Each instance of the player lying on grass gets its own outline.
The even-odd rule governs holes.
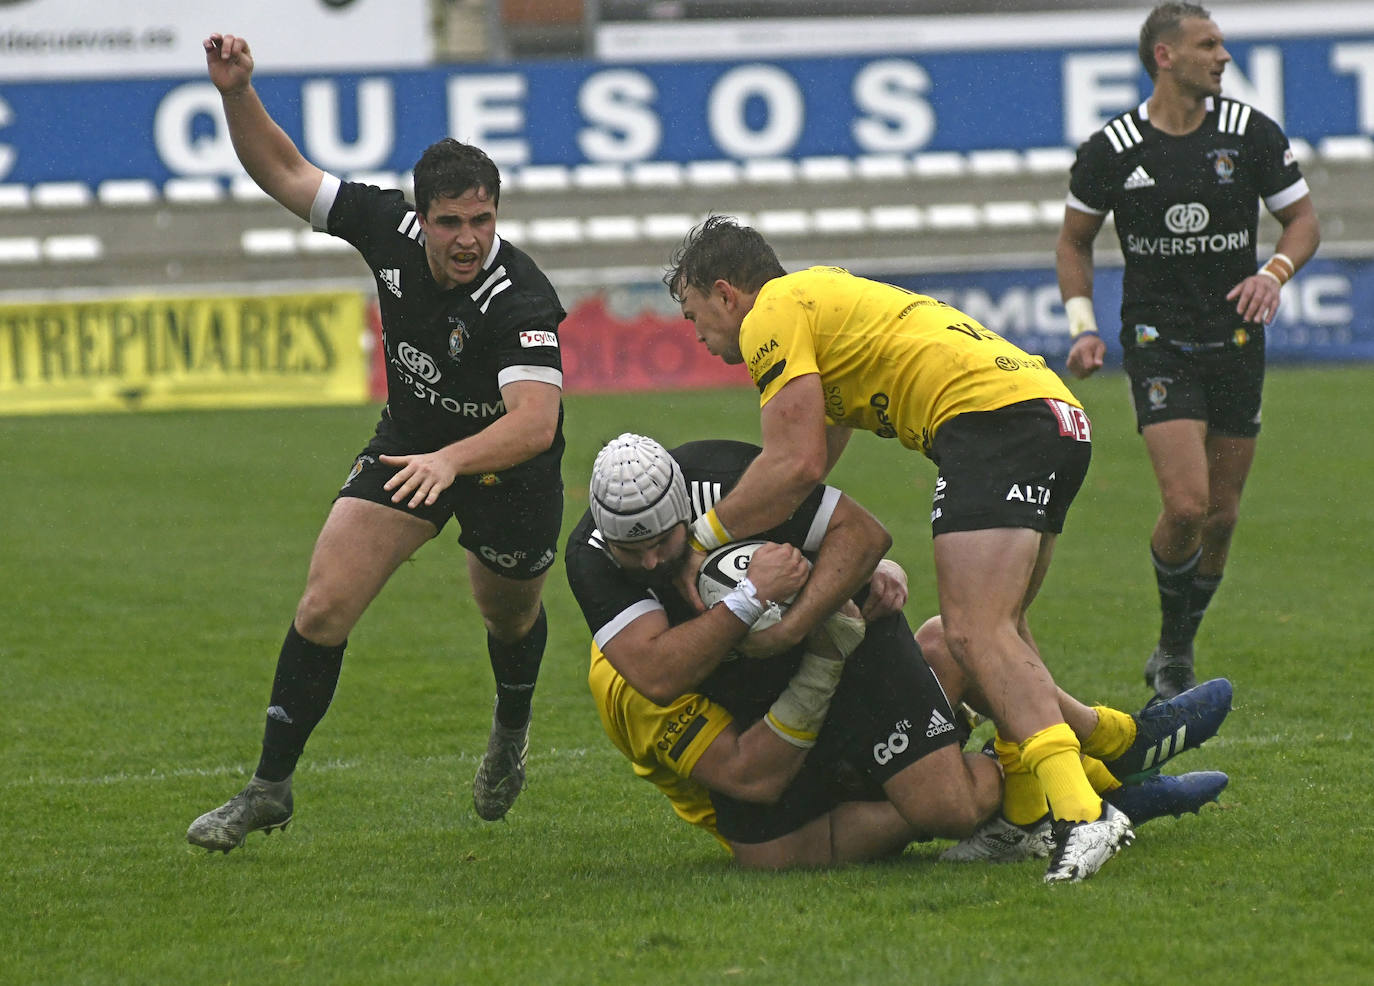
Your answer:
[[[593,471],[590,509],[568,539],[567,575],[593,635],[591,684],[607,732],[641,776],[660,786],[682,818],[715,834],[744,866],[826,865],[883,857],[917,837],[985,835],[996,822],[1003,794],[1000,774],[990,757],[962,753],[957,716],[901,614],[906,582],[893,565],[874,576],[891,538],[870,513],[834,487],[818,486],[754,554],[744,584],[723,603],[701,613],[696,602],[694,556],[687,548],[687,526],[733,485],[760,449],[738,442],[694,442],[669,452],[651,439],[624,434],[601,451]],[[1220,681],[1135,718],[1119,711],[1067,701],[1089,751],[1112,759],[1097,775],[1103,790],[1119,787],[1116,776],[1130,776],[1214,735],[1229,706],[1229,684]],[[1194,809],[1226,783],[1222,774],[1199,786],[1199,778],[1159,780],[1139,789],[1133,808],[1150,816]],[[871,582],[863,605],[867,629],[842,665],[822,638],[843,636],[833,614]],[[777,625],[750,635],[748,649],[771,657],[729,660],[767,604],[796,596]],[[998,859],[1043,855],[1048,821],[1022,831],[1020,855],[983,853]],[[941,639],[938,622],[925,635]]]

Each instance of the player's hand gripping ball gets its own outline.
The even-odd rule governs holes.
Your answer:
[[[767,542],[760,540],[751,540],[726,544],[711,551],[706,557],[698,574],[697,588],[704,605],[709,609],[737,587],[738,583],[746,577],[753,555],[758,548]],[[778,623],[793,597],[781,603],[772,603],[750,629],[751,633],[766,629]]]

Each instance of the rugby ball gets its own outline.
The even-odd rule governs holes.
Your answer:
[[[760,540],[733,542],[712,550],[706,557],[698,574],[697,587],[703,603],[709,609],[737,587],[738,583],[746,576],[754,553],[760,546],[768,542]],[[786,607],[786,602],[767,609],[751,628],[750,632],[756,632],[774,625],[779,621]]]

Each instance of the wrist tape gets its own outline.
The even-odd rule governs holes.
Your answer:
[[[805,653],[796,672],[787,686],[770,708],[764,719],[767,726],[784,741],[799,748],[808,749],[814,746],[844,668],[844,662]]]
[[[1084,296],[1077,296],[1065,300],[1064,305],[1069,321],[1070,337],[1074,339],[1086,333],[1098,334],[1098,330],[1091,298]]]
[[[724,596],[720,601],[724,605],[738,618],[751,627],[772,604],[758,597],[756,588],[747,576],[737,584],[736,588]]]
[[[1276,252],[1261,268],[1257,273],[1270,277],[1281,286],[1293,277],[1295,266],[1292,261],[1287,255]]]
[[[696,519],[689,530],[689,540],[692,548],[699,551],[708,551],[734,540],[719,521],[714,508]]]

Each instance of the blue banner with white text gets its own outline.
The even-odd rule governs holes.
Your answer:
[[[676,63],[608,64],[585,59],[392,71],[274,75],[262,64],[255,83],[270,111],[311,161],[338,174],[409,170],[425,145],[447,134],[482,145],[502,166],[885,154],[1074,146],[1113,115],[1145,98],[1150,88],[1131,47],[1084,50],[1067,47]],[[0,83],[0,182],[17,183],[233,175],[240,172],[222,122],[218,94],[203,76],[197,48],[182,78]],[[1231,43],[1225,91],[1279,119],[1291,136],[1314,143],[1327,136],[1374,135],[1374,36],[1368,34]]]

